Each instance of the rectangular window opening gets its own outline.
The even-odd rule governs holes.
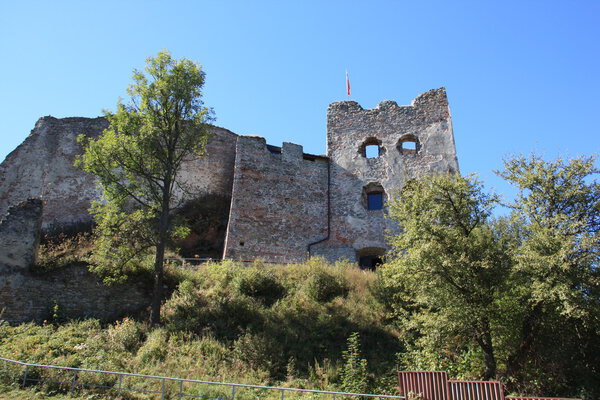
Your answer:
[[[383,193],[378,192],[380,193],[368,193],[367,196],[367,206],[368,210],[381,210],[383,207]]]

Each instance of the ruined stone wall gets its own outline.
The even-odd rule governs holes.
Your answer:
[[[357,255],[383,254],[389,247],[386,238],[386,232],[397,232],[397,225],[386,217],[386,210],[367,210],[367,193],[377,187],[383,188],[384,201],[388,199],[409,179],[428,174],[458,172],[458,166],[450,115],[446,94],[443,88],[424,93],[416,98],[410,106],[399,106],[393,101],[382,101],[376,108],[365,110],[353,100],[330,104],[327,120],[327,153],[331,161],[331,239],[315,247],[313,254],[323,255],[332,260],[344,258],[354,261]],[[364,149],[368,144],[379,146],[379,156],[367,158]],[[411,141],[416,150],[402,149],[408,146]]]
[[[39,243],[40,230],[43,206],[39,199],[29,199],[18,204],[12,207],[8,210],[7,214],[0,218],[0,271],[5,270],[25,269],[36,262],[36,255]]]
[[[310,243],[323,239],[327,233],[327,158],[304,155],[301,146],[285,142],[281,148],[267,146],[264,138],[240,136],[238,139],[231,208],[224,257],[239,260],[251,260],[260,259],[271,262],[290,262],[305,261],[307,254],[307,248]]]
[[[89,137],[98,137],[108,125],[106,118],[65,118],[43,117],[38,120],[35,127],[25,141],[6,157],[0,165],[0,215],[6,214],[9,207],[29,198],[44,199],[44,209],[42,225],[44,230],[63,229],[81,224],[85,226],[92,222],[88,211],[91,201],[99,199],[100,195],[93,176],[74,166],[75,157],[82,153],[82,147],[77,141],[77,136],[83,134]],[[237,135],[223,128],[211,127],[212,136],[206,147],[204,156],[191,158],[184,163],[181,173],[182,180],[191,193],[209,201],[229,204],[230,200]],[[222,251],[228,212],[228,208],[219,208],[216,220],[225,222],[215,224],[214,211],[209,218],[197,217],[201,220],[196,222],[197,230],[187,245],[196,252],[199,243],[204,243],[205,248],[218,248],[219,255]]]
[[[151,293],[141,284],[131,283],[108,286],[104,285],[98,277],[88,271],[86,267],[82,265],[66,267],[59,270],[40,274],[31,273],[27,268],[20,270],[0,270],[0,319],[13,323],[32,321],[40,322],[51,318],[54,306],[57,305],[59,316],[63,318],[84,318],[88,317],[110,320],[140,312],[150,305]]]
[[[0,215],[5,214],[8,208],[28,198],[44,199],[44,212],[42,224],[45,229],[54,224],[69,225],[90,220],[87,210],[92,199],[99,199],[99,194],[95,186],[94,178],[73,165],[76,155],[81,154],[81,147],[77,142],[77,135],[82,134],[96,138],[107,126],[107,121],[103,118],[64,118],[44,117],[39,119],[27,139],[7,156],[0,166]]]

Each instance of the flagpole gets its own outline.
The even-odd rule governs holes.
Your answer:
[[[349,77],[347,69],[346,70],[346,88],[348,99],[349,100],[350,100],[351,92]]]

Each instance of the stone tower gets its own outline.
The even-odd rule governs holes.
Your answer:
[[[458,172],[458,165],[449,108],[445,88],[427,91],[415,99],[410,106],[398,106],[394,101],[383,101],[374,109],[364,109],[354,101],[333,102],[329,107],[327,118],[327,154],[330,161],[328,238],[311,246],[311,254],[323,256],[330,260],[345,259],[358,261],[363,267],[372,268],[389,248],[386,238],[386,234],[397,232],[397,225],[386,217],[385,202],[409,180],[427,174]]]

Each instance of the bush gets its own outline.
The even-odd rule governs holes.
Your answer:
[[[274,273],[269,270],[260,269],[255,267],[251,267],[239,274],[235,282],[235,287],[239,293],[256,299],[264,305],[269,307],[285,296],[286,292],[285,288],[278,280]]]
[[[239,360],[245,363],[253,370],[262,369],[267,370],[272,377],[280,376],[284,373],[285,361],[283,354],[283,348],[278,342],[271,337],[266,336],[262,334],[255,334],[247,332],[235,341],[233,348],[234,356]]]
[[[360,338],[359,333],[355,332],[350,335],[347,344],[347,348],[343,353],[344,365],[342,373],[342,386],[344,391],[356,393],[368,393],[368,384],[367,363],[366,359],[362,358],[360,347]]]
[[[334,274],[321,267],[311,269],[309,276],[304,283],[304,292],[310,297],[319,302],[325,303],[330,301],[337,297],[346,297],[349,291],[348,285],[342,274]]]
[[[151,363],[149,362],[163,361],[168,354],[168,337],[167,333],[164,329],[158,328],[149,333],[145,342],[139,349],[137,353],[137,360],[144,364]]]

